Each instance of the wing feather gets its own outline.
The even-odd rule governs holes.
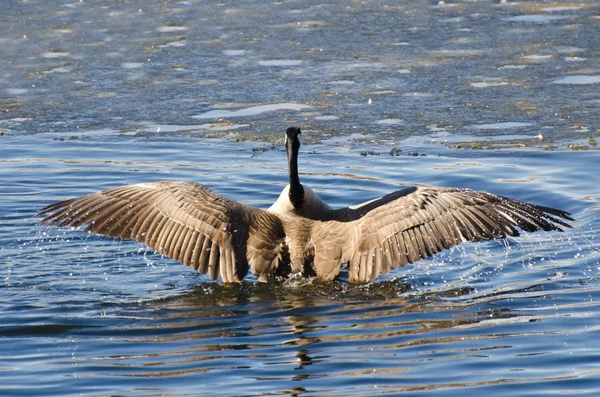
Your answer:
[[[569,213],[555,209],[536,205],[484,192],[479,192],[466,189],[434,188],[419,187],[405,189],[365,203],[361,205],[331,212],[329,220],[313,227],[316,256],[335,241],[346,241],[343,252],[336,258],[328,258],[329,262],[348,260],[350,282],[367,282],[400,266],[415,262],[466,241],[479,241],[519,235],[519,229],[528,232],[539,230],[552,231],[562,231],[562,227],[572,227],[565,221],[572,220]],[[318,277],[319,263],[314,264]]]
[[[248,260],[257,259],[259,265],[253,270],[259,278],[269,277],[264,272],[272,272],[279,262],[275,259],[280,253],[280,247],[285,237],[280,219],[276,215],[257,208],[246,206],[221,196],[201,185],[189,182],[155,182],[117,187],[49,205],[41,210],[39,214],[45,217],[39,222],[46,225],[69,226],[79,226],[87,224],[86,231],[127,239],[133,239],[143,243],[159,252],[194,268],[216,280],[219,276],[226,282],[240,281],[248,273]]]

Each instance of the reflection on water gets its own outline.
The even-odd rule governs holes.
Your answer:
[[[597,161],[595,153],[546,152],[519,156],[512,152],[444,152],[442,156],[385,155],[360,157],[363,146],[341,142],[303,146],[300,161],[301,177],[334,206],[351,205],[397,189],[403,182],[476,188],[573,211],[577,228],[563,233],[537,233],[499,242],[466,244],[402,269],[367,285],[347,285],[347,275],[332,283],[320,284],[309,280],[263,285],[250,276],[242,285],[220,285],[134,242],[117,241],[71,229],[46,228],[35,225],[35,211],[49,202],[116,185],[153,180],[196,180],[229,197],[266,208],[275,199],[286,182],[285,154],[281,143],[267,151],[253,151],[254,143],[180,137],[159,139],[124,136],[113,139],[101,134],[66,140],[43,137],[4,137],[5,151],[0,164],[7,171],[0,183],[0,262],[0,313],[0,381],[14,395],[29,395],[43,389],[45,395],[341,395],[435,391],[453,396],[483,389],[494,395],[532,395],[555,390],[582,391],[590,395],[597,394],[598,361],[597,330],[600,259],[597,181],[589,171]]]

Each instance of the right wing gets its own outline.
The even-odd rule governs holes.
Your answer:
[[[219,195],[202,185],[190,182],[154,182],[117,187],[49,205],[38,213],[46,217],[39,222],[46,225],[73,226],[88,224],[85,230],[113,237],[136,240],[171,258],[210,276],[214,281],[220,276],[224,282],[239,282],[247,275],[248,262],[252,263],[252,272],[262,281],[278,267],[282,243],[285,237],[282,224],[277,216],[260,209],[242,204]]]

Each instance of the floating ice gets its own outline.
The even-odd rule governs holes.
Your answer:
[[[266,112],[280,110],[292,110],[299,111],[303,109],[312,108],[312,106],[302,104],[288,103],[275,103],[277,104],[260,105],[237,110],[227,110],[223,109],[209,111],[192,117],[200,119],[215,118],[237,117],[257,115]]]
[[[19,88],[10,88],[5,91],[9,94],[14,95],[18,95],[25,94],[28,90],[29,89]]]
[[[517,22],[543,23],[547,23],[559,20],[567,19],[571,17],[570,15],[558,15],[536,14],[530,15],[520,15],[511,17],[503,18],[504,21]]]
[[[247,51],[245,50],[224,50],[223,53],[224,55],[231,56],[238,56],[243,54]]]
[[[533,123],[517,122],[497,122],[499,123],[480,124],[472,125],[468,127],[472,129],[485,130],[496,130],[503,129],[518,128],[522,127],[531,126]]]
[[[534,54],[532,55],[526,55],[522,56],[523,59],[534,60],[543,60],[552,58],[552,55],[540,55]]]
[[[71,55],[67,52],[58,52],[50,51],[42,54],[42,57],[45,58],[52,59],[50,58],[54,58],[67,57]]]
[[[159,32],[179,32],[188,30],[188,28],[184,26],[163,26],[159,28],[156,30]]]
[[[509,64],[511,65],[505,65],[498,68],[499,70],[512,69],[523,69],[527,67],[527,65]]]
[[[483,88],[492,87],[503,86],[508,85],[508,83],[504,81],[492,80],[490,81],[478,82],[474,82],[470,83],[471,86],[475,88]]]
[[[349,85],[357,83],[356,82],[352,80],[335,80],[333,81],[329,81],[326,83],[325,84],[345,85]]]
[[[404,121],[400,119],[394,118],[385,118],[387,119],[382,119],[375,121],[375,124],[386,125],[393,125],[400,124],[404,123]]]
[[[249,126],[250,124],[219,123],[204,123],[206,124],[192,125],[169,125],[151,124],[146,127],[142,128],[141,131],[148,132],[158,132],[166,133],[173,132],[196,131],[226,131],[240,128]]]
[[[127,69],[133,69],[140,68],[145,64],[138,62],[125,62],[121,64],[121,67]]]
[[[330,115],[322,115],[324,116],[319,116],[315,117],[315,120],[338,120],[339,118],[338,116]]]
[[[548,12],[554,12],[571,11],[578,10],[582,7],[580,6],[551,6],[543,8],[542,9],[543,11]]]
[[[552,83],[555,84],[570,84],[577,85],[596,84],[600,83],[600,75],[573,75],[553,80]]]
[[[262,61],[259,61],[258,64],[262,66],[293,66],[301,64],[304,61],[300,60],[266,60]]]

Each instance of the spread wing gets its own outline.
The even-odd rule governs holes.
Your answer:
[[[326,279],[334,278],[346,262],[349,266],[349,282],[365,282],[398,267],[432,256],[440,251],[459,244],[464,241],[478,241],[519,235],[517,228],[528,232],[539,230],[551,230],[562,231],[560,227],[572,227],[562,219],[573,220],[567,212],[527,203],[488,193],[462,189],[411,187],[360,205],[336,211],[330,215],[332,219],[317,225],[313,229],[313,239],[315,246],[315,268],[319,276]]]
[[[40,223],[48,225],[77,226],[88,224],[86,231],[126,239],[136,240],[167,256],[210,276],[214,281],[220,276],[224,282],[240,282],[248,272],[248,262],[252,263],[252,272],[262,280],[277,267],[282,242],[285,237],[281,223],[277,216],[257,208],[244,205],[221,196],[201,185],[189,182],[157,182],[131,185],[113,188],[49,205],[41,210],[39,214],[46,216]]]

